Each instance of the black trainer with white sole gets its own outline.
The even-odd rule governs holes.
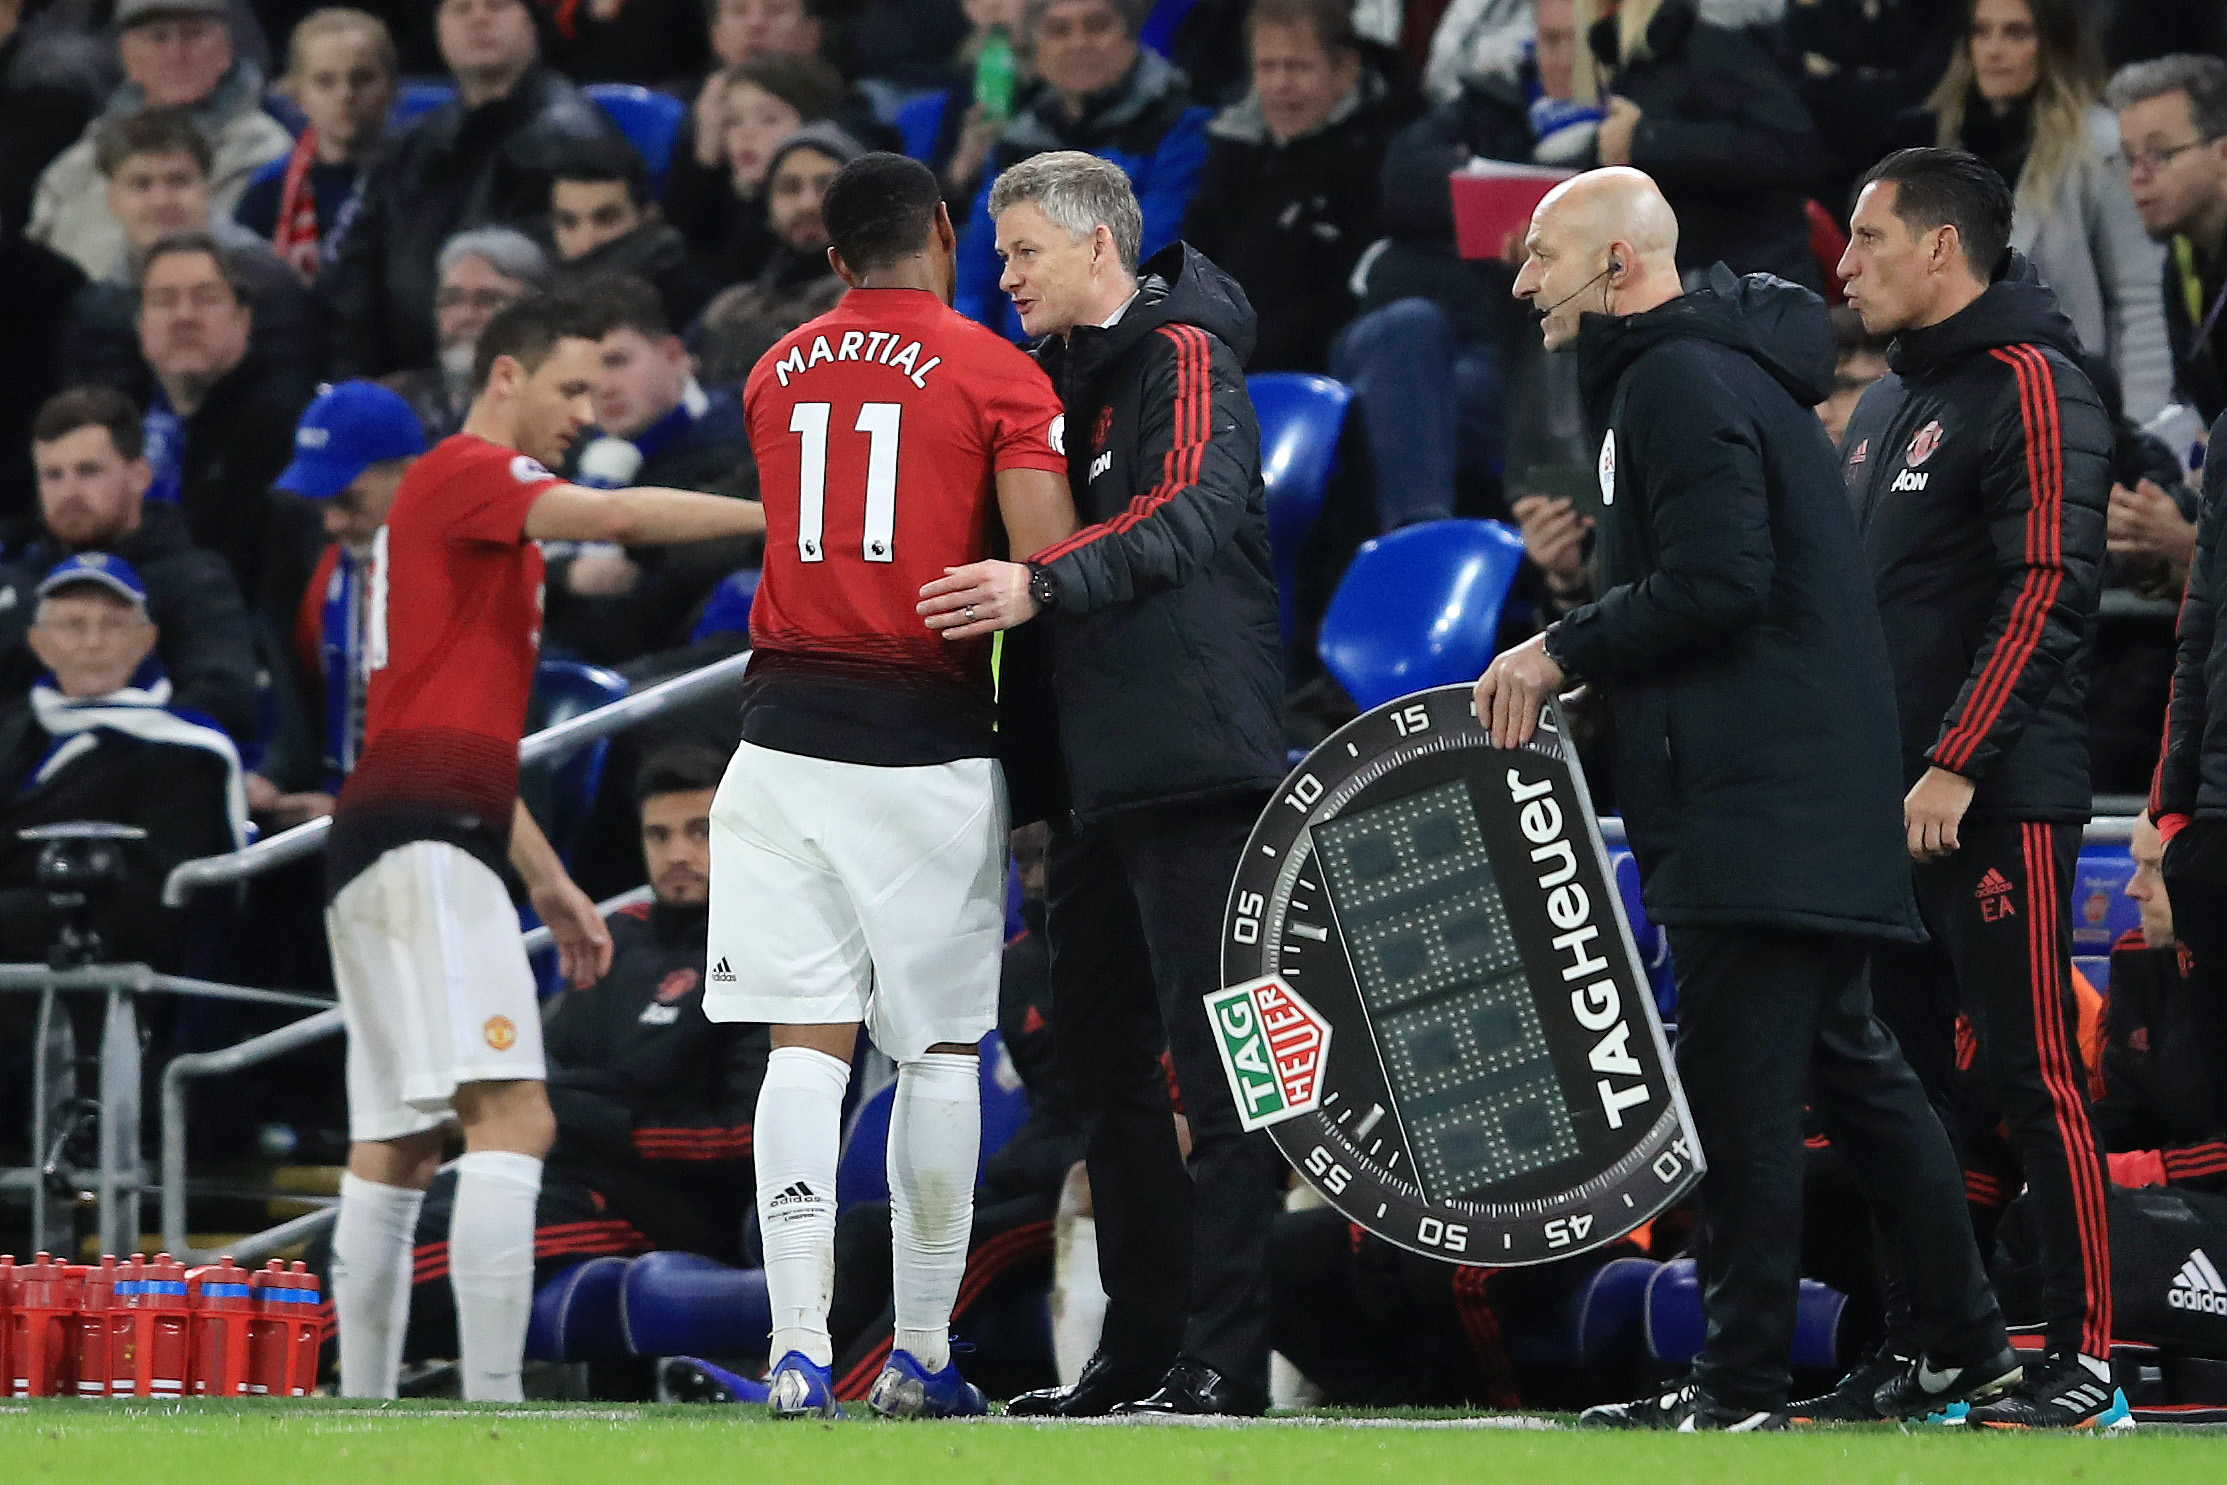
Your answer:
[[[1911,1364],[1911,1359],[1883,1348],[1859,1363],[1828,1393],[1788,1405],[1788,1422],[1795,1426],[1835,1423],[1876,1423],[1885,1419],[1876,1401],[1878,1392]]]
[[[2008,1396],[1972,1407],[1965,1420],[1968,1426],[2002,1429],[2103,1429],[2132,1428],[2133,1421],[2124,1393],[2109,1381],[2097,1377],[2079,1356],[2053,1355],[2029,1370],[2026,1382]]]
[[[1740,1432],[1781,1430],[1787,1427],[1788,1417],[1783,1411],[1743,1409],[1723,1404],[1690,1382],[1626,1403],[1597,1405],[1582,1412],[1578,1421],[1581,1428],[1692,1432],[1715,1431]]]
[[[1929,1417],[1960,1403],[1977,1406],[2003,1397],[2021,1384],[2024,1374],[2015,1351],[2006,1347],[1995,1356],[1973,1364],[1936,1367],[1930,1357],[1906,1361],[1897,1374],[1881,1384],[1873,1400],[1880,1417],[1900,1420]]]

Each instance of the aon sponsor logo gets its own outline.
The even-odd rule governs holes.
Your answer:
[[[1925,490],[1929,479],[1929,473],[1922,473],[1906,469],[1898,474],[1891,487],[1892,492],[1911,492]]]
[[[2201,1248],[2192,1251],[2169,1288],[2167,1302],[2169,1307],[2227,1317],[2227,1283]]]

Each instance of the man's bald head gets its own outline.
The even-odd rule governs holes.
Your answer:
[[[1534,232],[1547,222],[1579,246],[1603,248],[1620,241],[1627,243],[1643,259],[1651,258],[1674,264],[1678,238],[1678,220],[1652,178],[1631,167],[1617,165],[1580,174],[1549,191],[1534,215]]]
[[[1548,350],[1564,348],[1574,340],[1582,314],[1632,315],[1657,306],[1680,294],[1676,260],[1678,221],[1652,178],[1630,167],[1611,167],[1584,173],[1554,187],[1535,210],[1525,242],[1528,258],[1515,284],[1515,295],[1532,303],[1543,316],[1542,335]]]

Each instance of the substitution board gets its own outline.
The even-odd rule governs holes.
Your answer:
[[[1252,830],[1224,923],[1223,990],[1206,999],[1227,1075],[1247,1128],[1264,1128],[1311,1185],[1355,1223],[1404,1248],[1461,1263],[1508,1266],[1557,1259],[1611,1242],[1668,1208],[1699,1180],[1702,1158],[1560,710],[1549,703],[1531,742],[1513,751],[1494,747],[1463,685],[1407,695],[1360,716],[1317,747],[1286,779]]]

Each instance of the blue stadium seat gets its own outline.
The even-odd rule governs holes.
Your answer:
[[[695,644],[716,634],[729,633],[747,634],[750,614],[762,574],[758,568],[741,568],[730,574],[719,583],[707,600],[689,636],[689,644]]]
[[[837,1197],[840,1210],[865,1201],[888,1201],[887,1148],[896,1084],[882,1087],[860,1105],[845,1133],[837,1174]],[[998,1034],[991,1031],[980,1043],[981,1095],[981,1160],[986,1161],[1004,1147],[1027,1119],[1029,1110],[1025,1091]]]
[[[554,1362],[617,1360],[628,1356],[620,1308],[621,1287],[632,1260],[606,1255],[574,1264],[556,1274],[536,1291],[531,1310],[525,1353],[531,1359]]]
[[[390,129],[401,130],[422,115],[452,100],[457,94],[453,80],[443,77],[404,78],[400,84],[389,118]]]
[[[918,95],[901,104],[895,111],[894,123],[903,141],[903,153],[919,162],[930,163],[943,125],[944,115],[954,95],[948,90],[938,90]]]
[[[1683,1257],[1662,1266],[1647,1282],[1644,1329],[1648,1355],[1662,1364],[1683,1367],[1700,1351],[1706,1329],[1695,1262]],[[1818,1281],[1804,1278],[1799,1284],[1796,1321],[1789,1359],[1794,1367],[1830,1370],[1839,1367],[1838,1329],[1848,1296]]]
[[[1502,1337],[1510,1359],[1518,1368],[1596,1372],[1637,1359],[1641,1353],[1647,1288],[1660,1265],[1644,1258],[1621,1256],[1577,1276],[1563,1303],[1527,1304],[1502,1317]],[[1556,1267],[1556,1273],[1577,1273],[1578,1260]]]
[[[726,1357],[764,1354],[771,1333],[771,1309],[763,1270],[737,1268],[697,1254],[660,1250],[632,1260],[623,1277],[618,1304],[625,1345],[636,1356],[692,1355]]]
[[[593,807],[609,748],[608,740],[597,740],[572,749],[555,759],[536,764],[522,777],[521,791],[551,841],[568,863]],[[537,731],[626,697],[630,686],[615,671],[573,660],[546,658],[540,662],[528,711],[527,732]]]
[[[1641,880],[1635,857],[1627,849],[1611,849],[1609,859],[1619,898],[1639,956],[1648,976],[1659,1014],[1667,1021],[1675,1018],[1675,987],[1667,935],[1648,918],[1643,901]]]
[[[1196,4],[1198,0],[1156,0],[1139,31],[1139,41],[1142,46],[1165,55],[1170,55],[1176,34],[1181,24]]]
[[[599,83],[586,86],[582,91],[606,113],[641,154],[648,168],[652,199],[661,197],[674,142],[685,113],[685,106],[678,98],[634,84]]]
[[[1352,390],[1345,384],[1321,375],[1276,372],[1252,375],[1246,382],[1260,428],[1261,458],[1282,634],[1288,651],[1295,641],[1297,572],[1301,548],[1320,514]]]
[[[2073,952],[2077,955],[2108,956],[2120,935],[2140,927],[2139,906],[2124,893],[2134,869],[2127,845],[2090,845],[2078,855],[2067,911],[2073,927]]]
[[[1495,521],[1452,519],[1411,525],[1361,545],[1325,612],[1318,644],[1319,658],[1359,708],[1367,710],[1399,696],[1440,685],[1473,681],[1492,657],[1501,610],[1523,555],[1522,541],[1512,528]]]

